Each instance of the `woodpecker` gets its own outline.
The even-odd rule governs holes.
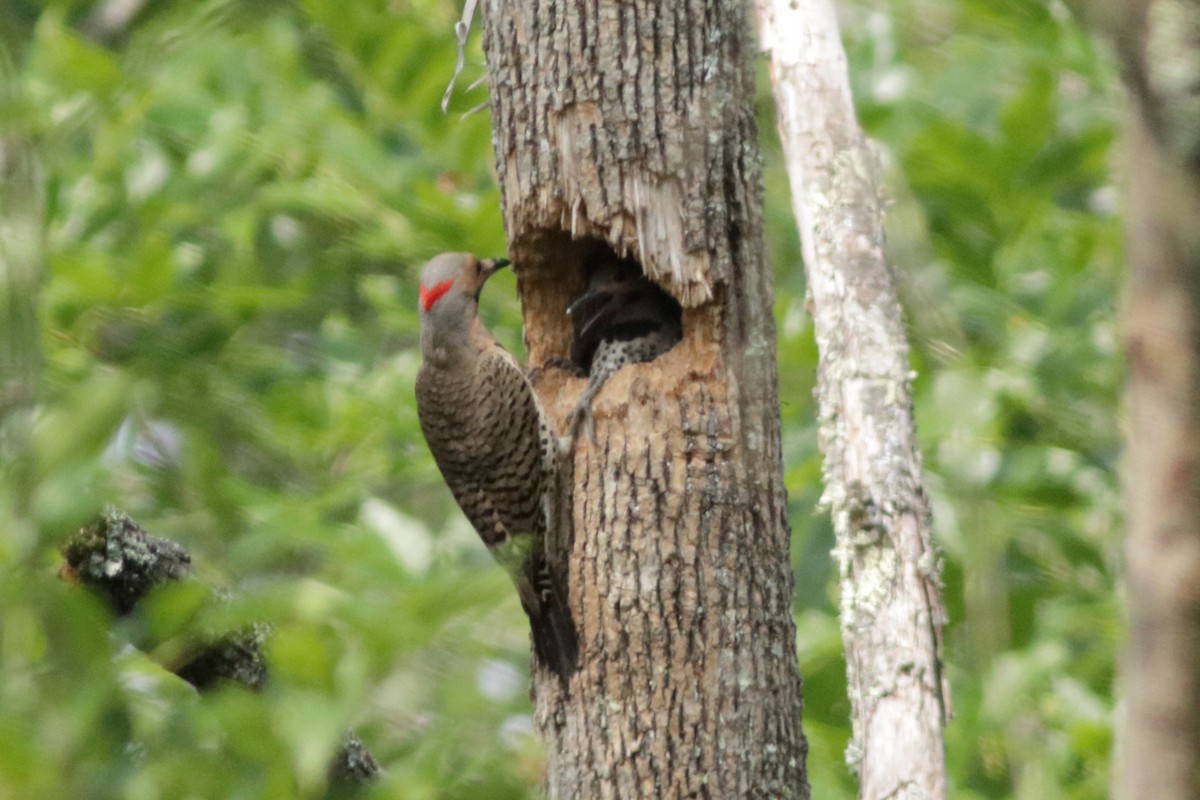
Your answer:
[[[606,261],[593,268],[586,290],[566,310],[573,320],[575,337],[571,360],[589,376],[589,381],[568,422],[567,438],[573,441],[582,422],[591,420],[591,403],[606,381],[625,365],[651,361],[672,348],[682,337],[681,308],[677,301],[643,275],[635,262],[626,259]]]
[[[529,619],[536,658],[565,682],[577,665],[578,640],[565,595],[552,573],[546,550],[548,533],[556,519],[554,508],[558,476],[557,440],[528,379],[513,356],[496,341],[478,317],[478,300],[482,286],[493,273],[510,262],[503,259],[481,260],[467,253],[445,253],[430,260],[422,270],[419,302],[422,356],[415,389],[419,422],[432,455],[459,506],[498,562],[510,573]]]

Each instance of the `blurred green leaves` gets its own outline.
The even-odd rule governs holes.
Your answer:
[[[0,643],[0,797],[320,797],[327,763],[347,727],[354,724],[392,773],[378,796],[475,797],[521,797],[536,783],[537,763],[508,759],[504,722],[530,713],[522,692],[490,697],[475,691],[475,672],[497,659],[521,674],[528,658],[522,616],[504,577],[465,528],[420,439],[411,397],[417,335],[415,268],[440,249],[504,252],[485,114],[459,115],[486,95],[461,89],[449,116],[437,104],[454,61],[453,8],[446,3],[271,4],[211,1],[147,4],[115,30],[99,24],[96,4],[17,5],[3,28],[12,70],[4,82],[46,190],[19,198],[39,214],[46,276],[26,300],[40,302],[40,335],[20,347],[42,360],[26,436],[6,438],[0,498]],[[202,610],[191,586],[163,590],[134,618],[115,625],[91,598],[54,580],[59,543],[107,504],[116,504],[155,532],[188,545],[204,580],[236,590],[229,602]],[[271,622],[272,684],[260,695],[229,687],[203,699],[162,667],[179,658],[179,625],[217,629]],[[519,315],[510,284],[490,293],[488,314],[519,340]],[[402,532],[380,507],[404,516]],[[144,655],[128,646],[159,642]]]

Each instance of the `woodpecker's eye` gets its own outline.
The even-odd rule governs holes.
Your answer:
[[[481,275],[483,271],[483,263],[480,261],[476,261],[475,266],[475,271],[477,276]]]

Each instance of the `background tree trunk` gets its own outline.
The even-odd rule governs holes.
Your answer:
[[[1126,704],[1118,767],[1120,778],[1118,797],[1171,800],[1200,797],[1200,351],[1200,240],[1196,237],[1200,210],[1200,185],[1160,150],[1137,120],[1132,131],[1129,239],[1132,287],[1125,317],[1125,347],[1129,371],[1128,398],[1130,412],[1127,454],[1127,579],[1130,611],[1130,637],[1122,668]]]
[[[769,50],[780,132],[801,236],[819,356],[817,395],[825,490],[837,540],[835,552],[840,571],[840,622],[845,645],[854,737],[846,757],[859,774],[861,798],[942,797],[946,796],[943,730],[948,700],[940,662],[942,610],[937,552],[931,540],[929,504],[921,480],[921,457],[915,436],[907,346],[898,296],[885,254],[877,159],[856,120],[836,17],[830,0],[758,0],[763,46]]]
[[[565,691],[544,675],[535,686],[537,721],[547,741],[551,798],[808,797],[805,763],[781,459],[771,282],[762,237],[759,159],[753,105],[753,45],[746,6],[736,0],[562,2],[558,0],[490,0],[486,12],[484,45],[490,76],[495,148],[506,223],[524,309],[530,365],[569,355],[572,330],[564,308],[582,288],[585,266],[616,253],[629,255],[684,305],[684,341],[656,362],[623,369],[597,397],[595,440],[580,439],[564,491],[575,535],[561,544],[582,646],[581,668]],[[537,386],[553,417],[562,424],[585,382],[549,368]]]
[[[1200,796],[1200,224],[1200,2],[1135,1],[1094,5],[1114,37],[1134,104],[1128,133],[1129,193],[1128,244],[1132,286],[1125,315],[1125,346],[1128,365],[1129,424],[1127,454],[1127,578],[1130,612],[1130,637],[1121,671],[1126,710],[1119,736],[1117,797],[1181,800]]]

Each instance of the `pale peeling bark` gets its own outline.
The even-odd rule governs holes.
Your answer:
[[[921,482],[921,459],[915,436],[907,348],[896,289],[883,249],[883,220],[875,156],[856,122],[836,19],[830,0],[757,0],[763,44],[769,50],[780,132],[800,230],[819,354],[817,394],[825,486],[824,501],[831,511],[837,540],[835,554],[840,568],[841,624],[845,644],[854,736],[846,757],[859,774],[861,798],[942,798],[946,794],[943,735],[947,699],[940,661],[940,628],[943,623],[937,552],[931,540],[929,504]]]
[[[1130,187],[1128,234],[1131,287],[1123,326],[1128,367],[1127,522],[1126,574],[1131,627],[1121,672],[1124,712],[1118,737],[1116,797],[1124,799],[1191,800],[1200,796],[1200,2],[1143,1],[1109,4],[1110,19],[1135,107],[1128,138]]]
[[[571,326],[563,310],[583,286],[582,263],[598,250],[628,254],[684,305],[684,341],[653,363],[625,367],[597,395],[595,441],[582,438],[570,457],[563,495],[573,537],[561,543],[560,568],[566,572],[581,644],[581,664],[565,691],[548,674],[536,676],[536,721],[546,740],[550,798],[808,798],[805,762],[780,446],[772,296],[762,234],[759,159],[753,107],[753,46],[745,6],[735,0],[594,0],[491,0],[486,7],[484,45],[490,77],[496,155],[506,223],[524,309],[531,365],[570,353]],[[560,430],[585,381],[550,367],[539,370],[538,390]]]

